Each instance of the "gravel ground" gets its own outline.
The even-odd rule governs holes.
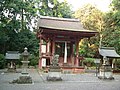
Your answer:
[[[95,73],[91,73],[75,74],[63,74],[62,77],[63,81],[54,82],[46,81],[47,73],[43,73],[36,69],[29,69],[28,71],[31,77],[32,77],[33,83],[34,84],[9,84],[9,82],[11,82],[13,80],[17,79],[22,74],[20,73],[4,73],[5,70],[0,70],[0,90],[120,90],[120,76],[119,74],[115,74],[114,76],[115,80],[99,80],[95,75]],[[20,69],[19,71],[21,71]]]

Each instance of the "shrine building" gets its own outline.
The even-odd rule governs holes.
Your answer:
[[[80,61],[81,63],[82,58],[79,55],[79,41],[84,38],[89,38],[94,36],[99,32],[84,29],[82,25],[78,19],[59,18],[56,17],[41,16],[39,20],[38,21],[37,26],[38,30],[37,32],[37,36],[39,39],[39,68],[46,68],[50,66],[51,62],[52,59],[55,54],[58,54],[59,56],[59,66],[64,69],[65,69],[65,67],[73,70],[73,68],[78,68],[78,70],[81,66]]]

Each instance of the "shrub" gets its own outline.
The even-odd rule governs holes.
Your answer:
[[[29,64],[30,66],[34,66],[38,65],[38,63],[39,57],[35,56],[36,55],[31,55],[29,59],[30,63]]]
[[[0,54],[0,69],[6,68],[5,67],[6,61],[4,55],[2,54]]]
[[[85,58],[83,61],[84,65],[91,66],[95,65],[94,62],[95,59],[93,58]]]

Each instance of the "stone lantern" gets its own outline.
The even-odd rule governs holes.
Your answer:
[[[27,71],[29,61],[28,60],[29,54],[26,47],[25,46],[24,51],[22,54],[23,58],[23,61],[21,61],[22,63],[22,72],[18,79],[17,80],[13,80],[11,83],[25,84],[31,84],[32,83],[32,79]]]
[[[29,54],[27,50],[28,50],[25,46],[24,50],[23,54],[22,52],[23,60],[20,62],[22,62],[22,66],[23,70],[22,69],[22,74],[28,74],[27,70],[28,66],[28,63],[31,61],[28,61]]]

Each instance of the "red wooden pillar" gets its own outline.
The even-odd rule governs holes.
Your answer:
[[[76,40],[76,57],[75,62],[75,66],[79,66],[79,58],[78,60],[79,54],[79,40]]]
[[[56,41],[52,40],[52,56],[54,56],[55,52],[55,42]]]
[[[71,63],[73,67],[74,65],[74,58],[73,54],[74,54],[73,46],[73,42],[71,42],[70,45],[70,50],[71,54],[70,55],[70,59],[72,63]]]
[[[48,40],[46,43],[46,53],[49,54],[50,50],[50,42]]]
[[[50,62],[51,64],[51,60],[52,60],[55,53],[55,41],[53,39],[51,42],[51,52],[52,56],[50,58]]]
[[[42,48],[42,42],[41,38],[42,39],[40,34],[40,38],[39,47],[39,61],[38,65],[39,64],[38,66],[41,70],[42,68],[42,56],[41,52]]]
[[[42,59],[43,58],[39,57],[39,68],[42,69]]]

